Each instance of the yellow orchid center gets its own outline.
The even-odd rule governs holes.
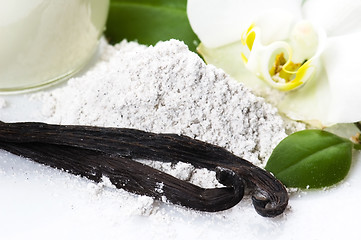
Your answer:
[[[309,61],[306,60],[302,63],[294,63],[290,60],[286,61],[285,57],[283,52],[276,56],[274,63],[272,67],[269,71],[271,77],[274,82],[283,84],[278,89],[286,91],[294,89],[303,84],[303,79],[307,70],[311,66]]]
[[[316,31],[310,23],[305,21],[301,21],[295,25],[290,33],[289,38],[272,42],[268,45],[264,45],[261,40],[262,29],[254,24],[253,24],[242,34],[241,41],[244,47],[241,56],[246,67],[268,83],[273,87],[283,91],[287,91],[295,89],[302,85],[312,77],[315,71],[315,67],[312,62],[318,46],[318,37]]]
[[[301,65],[300,63],[293,63],[292,61],[286,62],[286,60],[283,52],[276,56],[273,67],[269,71],[272,78],[275,82],[282,82],[287,83],[294,79],[293,78],[294,73],[298,70]]]

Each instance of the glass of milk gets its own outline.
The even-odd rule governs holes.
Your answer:
[[[27,90],[44,86],[68,78],[77,72],[86,65],[97,49],[99,39],[103,32],[108,12],[109,0],[0,0],[0,92],[10,92]]]

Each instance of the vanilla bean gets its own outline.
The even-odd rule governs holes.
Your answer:
[[[184,181],[178,179],[172,176],[125,157],[117,156],[113,156],[101,152],[73,147],[58,145],[39,143],[18,143],[0,142],[0,148],[1,148],[14,154],[29,158],[39,163],[63,170],[73,174],[82,176],[97,182],[101,181],[103,176],[107,177],[117,188],[121,188],[133,193],[149,196],[159,200],[165,200],[197,210],[213,212],[227,209],[232,207],[238,203],[243,197],[243,182],[234,174],[228,170],[217,169],[217,176],[220,182],[229,187],[205,189]]]
[[[206,168],[212,171],[224,169],[223,174],[228,171],[237,175],[238,179],[242,179],[245,183],[247,188],[253,192],[252,198],[255,209],[260,215],[268,217],[273,217],[282,213],[285,209],[288,203],[288,195],[284,186],[268,172],[255,166],[249,162],[234,155],[222,148],[184,136],[172,134],[156,134],[133,129],[115,128],[107,128],[83,126],[56,125],[52,125],[41,123],[4,123],[0,122],[0,141],[6,142],[21,143],[37,142],[68,146],[96,151],[132,159],[146,159],[167,162],[187,162],[199,168]]]

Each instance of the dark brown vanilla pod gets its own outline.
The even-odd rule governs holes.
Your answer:
[[[283,213],[287,206],[289,197],[285,188],[283,184],[272,175],[264,170],[255,166],[251,168],[239,166],[229,167],[233,171],[238,175],[243,177],[246,181],[249,188],[254,190],[253,192],[252,201],[254,206],[256,210],[261,216],[268,217],[274,217],[279,215]]]
[[[219,181],[228,187],[205,189],[184,181],[178,179],[170,175],[152,168],[148,166],[125,157],[117,156],[113,156],[101,152],[73,147],[59,145],[39,143],[18,143],[0,142],[0,148],[17,155],[32,159],[33,161],[85,177],[96,182],[101,182],[103,176],[107,177],[117,188],[121,188],[133,193],[149,196],[162,201],[167,201],[197,210],[212,212],[220,211],[228,209],[239,203],[243,197],[244,190],[243,181],[235,174],[231,171],[226,169],[217,169],[217,177]]]
[[[146,159],[167,162],[184,162],[192,164],[196,167],[206,168],[214,172],[217,168],[226,169],[235,174],[246,183],[246,187],[253,192],[252,200],[257,212],[261,215],[267,217],[273,217],[282,213],[288,205],[288,194],[283,184],[276,179],[268,172],[255,166],[249,162],[234,155],[223,148],[187,137],[173,134],[156,134],[133,129],[91,127],[87,126],[82,126],[52,125],[41,123],[0,123],[0,141],[11,142],[40,142],[82,148],[117,155],[134,159]]]

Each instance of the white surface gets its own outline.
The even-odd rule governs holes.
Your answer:
[[[37,164],[25,159],[10,154],[0,150],[0,239],[75,239],[99,239],[185,239],[329,239],[358,239],[359,231],[359,224],[357,219],[361,212],[357,203],[361,197],[361,165],[358,159],[354,160],[353,168],[346,180],[337,186],[327,190],[302,192],[290,195],[289,209],[281,216],[274,219],[263,218],[256,213],[251,205],[249,198],[246,198],[234,208],[220,213],[202,213],[189,210],[179,207],[150,201],[148,198],[141,198],[113,188],[103,188],[87,180]],[[7,102],[7,107],[0,109],[0,121],[41,120],[39,112],[40,103],[30,101],[25,97],[20,95],[3,97]],[[151,213],[142,213],[143,209],[136,209],[143,204],[133,205],[134,201],[147,201],[154,205]]]

